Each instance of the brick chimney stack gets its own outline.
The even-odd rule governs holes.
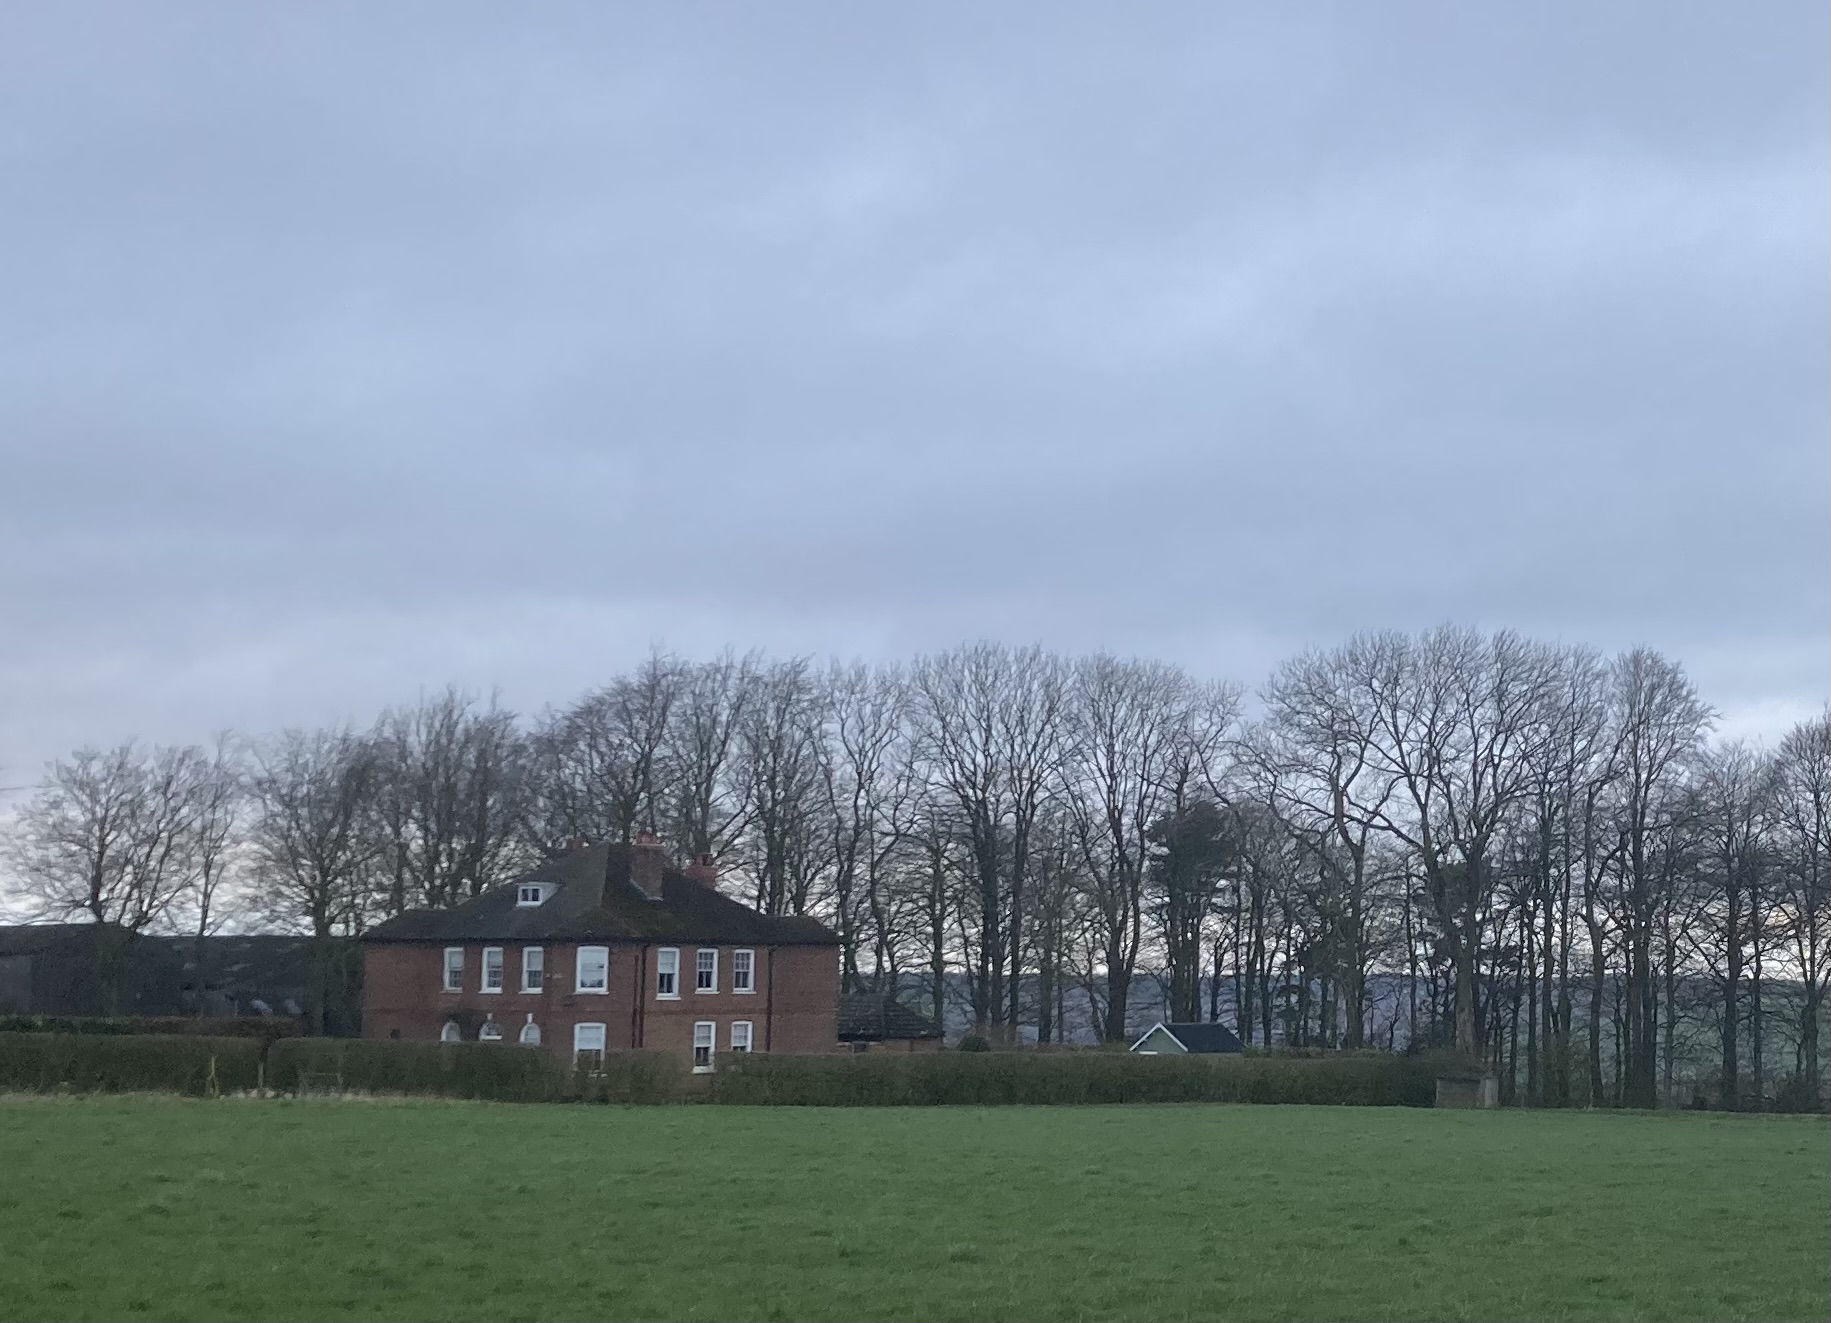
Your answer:
[[[645,829],[638,832],[630,849],[630,874],[632,883],[651,900],[662,900],[662,880],[665,863],[665,849],[654,832]]]
[[[692,861],[682,870],[685,876],[709,890],[716,890],[718,873],[714,855],[707,853],[701,853],[694,856]]]

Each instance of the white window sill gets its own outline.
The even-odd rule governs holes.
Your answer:
[[[696,995],[713,995],[717,994],[719,990],[715,988],[695,988]]]
[[[502,995],[503,989],[499,988],[481,988],[478,992],[482,995]]]
[[[608,988],[575,988],[575,995],[608,995]]]
[[[714,1068],[709,1066],[696,1066],[692,1068],[691,1074],[707,1074],[714,1073]]]
[[[734,988],[732,991],[734,995],[755,995],[756,990],[753,988]]]
[[[525,986],[518,989],[519,994],[525,995],[534,994],[538,994],[544,991],[544,987],[527,987]]]
[[[656,993],[656,1000],[661,1001],[676,1001],[681,999],[680,994],[676,993]]]

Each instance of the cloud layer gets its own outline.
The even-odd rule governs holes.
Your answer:
[[[1464,619],[1614,647],[1644,641],[1682,656],[1736,729],[1771,730],[1823,703],[1828,612],[1826,17],[1822,7],[1556,6],[1498,14],[1440,7],[920,9],[548,6],[540,24],[486,5],[266,9],[50,7],[0,17],[0,687],[0,784],[77,742],[341,719],[455,679],[533,708],[602,679],[652,643],[894,655],[981,635],[1158,654],[1251,684],[1282,654],[1368,627]]]

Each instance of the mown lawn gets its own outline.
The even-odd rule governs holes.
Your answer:
[[[389,1102],[0,1099],[0,1314],[8,1318],[1357,1319],[1826,1319],[1829,1136],[1823,1118],[1219,1106],[882,1110],[691,1107],[624,1108]]]

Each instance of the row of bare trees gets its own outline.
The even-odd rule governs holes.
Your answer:
[[[506,878],[568,837],[623,840],[652,827],[680,853],[718,856],[728,888],[765,912],[820,914],[842,935],[847,986],[898,990],[1000,1039],[1126,1038],[1148,1016],[1227,1019],[1250,1041],[1336,1047],[1442,1042],[1487,1058],[1519,1101],[1648,1105],[1699,1090],[1732,1107],[1784,1088],[1822,1099],[1820,1034],[1831,971],[1831,760],[1824,718],[1800,725],[1773,751],[1709,741],[1713,716],[1676,663],[1643,649],[1608,660],[1584,649],[1450,626],[1420,635],[1374,634],[1290,660],[1262,687],[1250,722],[1239,690],[1161,663],[977,643],[891,666],[728,655],[698,662],[658,653],[599,689],[529,720],[453,691],[384,714],[371,728],[300,731],[200,748],[83,751],[52,766],[6,843],[12,884],[38,913],[205,935],[224,924],[280,924],[332,943],[405,908],[451,906]]]

